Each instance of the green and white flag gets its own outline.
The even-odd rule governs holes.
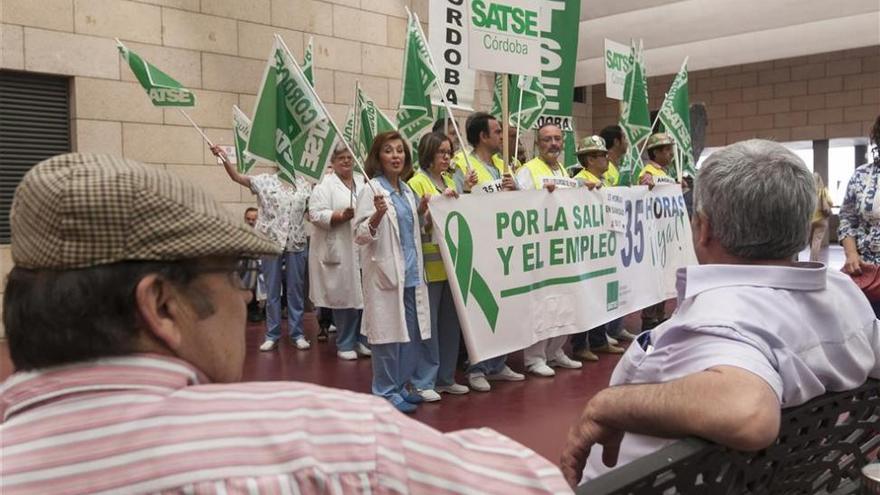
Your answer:
[[[423,134],[430,131],[434,122],[434,118],[431,100],[431,93],[437,83],[437,76],[434,71],[429,55],[428,46],[415,17],[410,14],[408,22],[404,54],[402,91],[397,114],[398,131],[410,142],[413,153],[413,160],[416,161],[415,147]]]
[[[521,76],[513,75],[511,81],[517,83],[511,85],[516,90],[511,92],[515,99],[515,106],[511,108],[510,115],[510,124],[518,127],[522,129],[529,129],[533,127],[543,112],[546,102],[542,84],[539,77],[525,76]]]
[[[524,130],[532,128],[542,114],[546,104],[546,100],[540,78],[527,76],[508,75],[508,106],[509,122],[511,126],[518,127]],[[493,89],[493,103],[489,113],[501,122],[502,116],[502,109],[501,105],[503,89],[503,75],[496,73]],[[520,111],[520,94],[522,92],[522,108]]]
[[[118,48],[123,58],[128,64],[133,73],[152,101],[153,105],[163,107],[193,107],[195,103],[195,97],[192,91],[184,87],[178,82],[154,66],[144,60],[134,52],[126,48],[122,43],[117,40]]]
[[[375,137],[377,135],[384,132],[395,130],[395,126],[381,111],[370,97],[358,86],[355,107],[357,110],[357,136],[355,136],[356,146],[354,147],[361,157],[365,157],[369,151]]]
[[[494,75],[492,106],[489,113],[500,122],[502,119],[503,114],[502,103],[503,93],[502,84],[503,86],[502,74],[496,73]]]
[[[346,119],[342,131],[344,139],[354,148],[354,143],[353,139],[355,131],[355,120],[356,114],[354,106],[349,106],[346,116]]]
[[[277,36],[261,82],[255,106],[253,123],[246,149],[252,156],[275,163],[279,166],[281,177],[289,180],[298,177],[317,184],[322,178],[335,145],[340,139],[338,130],[295,60]]]
[[[673,81],[660,109],[658,118],[663,125],[667,133],[675,143],[681,161],[680,165],[684,174],[695,176],[696,172],[694,165],[690,121],[687,60],[686,57],[681,68]]]
[[[233,126],[237,168],[238,172],[242,174],[247,174],[252,168],[256,162],[254,158],[245,153],[246,146],[251,133],[251,128],[252,124],[250,120],[235,104],[233,107]]]
[[[641,46],[637,49],[633,41],[631,47],[630,62],[624,86],[624,99],[621,106],[620,125],[629,143],[628,152],[624,156],[619,168],[621,176],[620,185],[635,185],[638,181],[638,176],[643,166],[639,151],[639,143],[651,135],[651,122],[648,102],[647,87],[643,56]]]
[[[304,75],[307,80],[313,88],[315,84],[314,76],[313,59],[313,38],[310,36],[308,44],[305,51],[302,69]]]

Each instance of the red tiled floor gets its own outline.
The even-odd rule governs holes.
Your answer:
[[[442,431],[449,431],[467,428],[490,427],[526,445],[553,462],[558,461],[569,426],[575,421],[587,400],[607,385],[611,373],[618,360],[618,356],[602,355],[598,363],[588,363],[580,370],[558,370],[556,378],[540,378],[528,375],[524,382],[493,382],[493,390],[488,393],[472,392],[462,396],[443,395],[440,402],[421,405],[413,417]],[[287,340],[274,351],[266,353],[257,350],[263,339],[263,324],[251,324],[248,329],[247,340],[248,351],[244,372],[244,380],[298,380],[370,394],[371,368],[369,359],[342,361],[336,357],[332,334],[329,343],[319,343],[313,338],[317,327],[314,314],[308,313],[305,322],[305,331],[313,347],[307,351],[297,351]],[[522,372],[522,353],[517,353],[508,360],[511,367]],[[629,317],[626,322],[627,329],[638,328],[638,318]],[[466,383],[465,378],[459,373],[458,383]]]

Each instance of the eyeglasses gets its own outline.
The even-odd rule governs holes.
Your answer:
[[[237,262],[236,266],[232,267],[228,266],[202,266],[195,268],[198,273],[223,273],[227,274],[231,284],[237,289],[242,290],[251,290],[259,273],[259,267],[249,259],[244,259]]]
[[[442,150],[438,150],[435,155],[449,157],[453,156],[451,151]]]

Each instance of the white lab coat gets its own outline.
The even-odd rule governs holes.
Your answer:
[[[354,220],[355,242],[359,245],[363,276],[364,309],[361,333],[366,335],[370,344],[380,344],[410,342],[406,325],[404,304],[405,260],[401,244],[396,212],[393,203],[380,183],[375,179],[370,182],[379,194],[386,197],[387,211],[376,230],[376,237],[372,236],[369,227],[369,219],[375,211],[373,190],[368,186],[363,187],[358,197]],[[413,213],[415,242],[420,283],[415,289],[416,309],[421,338],[428,339],[431,335],[429,303],[427,286],[424,280],[424,272],[417,207],[414,195],[408,186],[402,186]]]
[[[310,297],[315,306],[320,307],[339,309],[364,307],[360,276],[360,265],[353,239],[352,225],[351,220],[331,227],[331,218],[334,211],[344,209],[353,205],[352,193],[334,172],[328,175],[313,189],[309,206],[309,214],[313,227],[309,257]],[[364,177],[354,173],[353,180],[358,191],[365,186]]]

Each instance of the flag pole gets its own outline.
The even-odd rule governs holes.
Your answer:
[[[360,116],[361,112],[358,105],[359,101],[358,97],[360,92],[359,79],[356,80],[354,103],[354,118],[352,138],[352,143],[358,143],[359,139],[360,125],[361,127]],[[355,145],[356,149],[359,146]]]
[[[509,98],[509,78],[508,74],[502,74],[502,122],[503,126],[502,133],[502,147],[503,169],[504,175],[509,175],[509,169],[508,162],[509,158],[509,129],[510,125],[509,120],[510,119],[508,102]]]
[[[466,143],[462,137],[455,119],[448,119],[452,124],[455,133],[460,143],[462,152],[465,159],[466,167],[470,172],[471,168],[469,156]],[[438,75],[435,79],[435,83],[439,89],[441,102],[443,103],[448,115],[453,115],[452,110],[445,96],[446,90]],[[404,7],[408,15],[414,19],[420,35],[426,47],[428,47],[426,38],[424,34],[417,14],[413,14],[407,6]],[[430,49],[427,49],[428,58],[432,69],[435,75],[437,75],[437,69]]]
[[[519,90],[519,94],[517,116],[517,123],[515,139],[515,144],[514,142],[515,150],[515,155],[518,154],[518,146],[520,137],[522,114],[522,103],[524,90],[522,87],[523,77],[532,77],[519,75],[517,79],[517,89]],[[516,157],[514,155],[514,160]]]
[[[341,139],[346,148],[352,155],[358,168],[367,180],[367,183],[375,195],[378,194],[365,171],[360,160],[354,152],[349,144],[344,138],[343,132],[341,133],[324,104],[318,96],[315,89],[311,85],[307,84],[306,85],[322,109],[336,133]],[[295,58],[290,51],[283,39],[276,33],[274,36],[284,48],[288,55],[294,63],[292,64],[299,75],[305,80],[305,77]]]
[[[201,135],[206,143],[212,148],[215,146],[213,143],[203,131],[191,118],[184,110],[178,107],[178,111],[184,116]]]

